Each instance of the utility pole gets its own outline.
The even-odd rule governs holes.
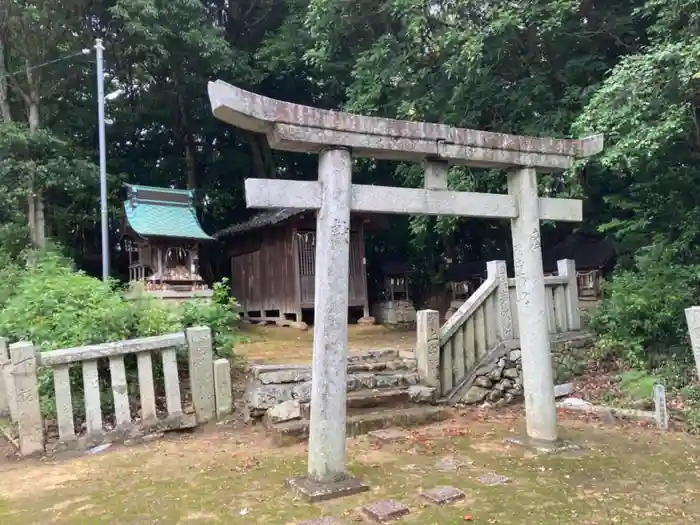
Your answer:
[[[104,74],[103,53],[104,49],[102,39],[97,38],[95,42],[97,73],[98,113],[99,144],[100,166],[100,189],[101,211],[101,233],[102,255],[102,275],[104,281],[108,280],[110,274],[109,263],[109,240],[108,219],[107,196],[106,157],[105,124],[104,107],[105,103],[104,88]]]

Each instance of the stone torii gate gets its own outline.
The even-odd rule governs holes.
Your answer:
[[[317,209],[315,305],[308,477],[291,479],[289,484],[313,501],[361,491],[367,487],[347,474],[345,456],[347,334],[350,212],[463,216],[511,219],[528,437],[537,441],[550,443],[558,440],[540,237],[540,220],[579,222],[582,218],[582,201],[537,197],[537,172],[561,171],[570,167],[574,159],[594,155],[603,149],[602,135],[576,140],[526,137],[456,128],[444,125],[361,116],[288,103],[254,94],[220,81],[209,83],[209,95],[214,117],[237,127],[265,134],[273,149],[319,154],[318,181],[246,179],[245,188],[247,207]],[[351,182],[353,156],[425,163],[424,189],[356,185]],[[508,195],[449,191],[447,187],[447,170],[449,164],[508,169]]]

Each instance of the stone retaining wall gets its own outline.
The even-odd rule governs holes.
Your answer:
[[[471,385],[462,399],[463,403],[470,404],[486,402],[498,406],[502,406],[522,399],[523,393],[521,354],[521,349],[503,346],[488,357],[487,361],[474,372]],[[552,342],[551,349],[555,384],[563,383],[580,374],[585,370],[587,359],[587,352],[593,341],[593,337],[587,333],[564,341],[558,341]]]
[[[251,368],[249,384],[246,393],[246,407],[249,417],[261,417],[271,408],[287,401],[296,400],[301,404],[311,402],[311,365],[256,365]],[[347,363],[347,391],[351,392],[360,390],[380,388],[397,388],[413,386],[419,383],[413,351],[387,350],[376,350],[349,355]]]

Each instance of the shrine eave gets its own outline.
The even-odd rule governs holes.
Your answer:
[[[128,201],[124,203],[125,216],[128,227],[136,234],[143,239],[164,238],[188,240],[209,241],[215,239],[205,233],[198,221],[193,209],[188,206],[174,205],[167,203],[150,203]]]
[[[458,128],[441,124],[408,121],[366,116],[320,109],[282,101],[255,94],[221,81],[209,82],[208,91],[214,117],[227,123],[246,130],[265,134],[272,148],[280,150],[315,153],[330,147],[350,148],[354,156],[396,160],[422,161],[426,159],[447,161],[451,164],[488,168],[533,167],[542,171],[554,171],[568,169],[575,159],[589,157],[603,150],[603,135],[596,135],[581,139],[561,139],[530,137]]]

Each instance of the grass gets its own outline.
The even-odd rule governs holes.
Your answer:
[[[236,346],[235,352],[240,355],[250,360],[259,360],[269,364],[278,363],[302,363],[311,361],[313,334],[313,326],[304,331],[293,328],[284,328],[273,325],[251,325],[243,327],[242,336],[249,341]],[[371,326],[355,325],[348,325],[348,342],[350,350],[363,350],[385,348],[392,348],[404,350],[415,348],[415,330],[394,329],[378,325]]]
[[[655,385],[660,381],[657,377],[649,375],[644,372],[636,370],[630,370],[620,374],[620,387],[625,393],[635,399],[649,399],[653,398]]]
[[[363,503],[391,497],[408,505],[413,512],[399,523],[422,525],[446,525],[464,523],[467,515],[480,524],[565,524],[594,525],[616,524],[659,525],[698,522],[700,515],[700,442],[686,435],[656,432],[635,427],[601,427],[577,420],[562,420],[563,435],[586,447],[583,451],[551,456],[537,455],[503,441],[504,437],[520,431],[521,414],[489,420],[474,419],[474,411],[413,433],[409,441],[377,447],[364,437],[348,441],[350,469],[373,487],[369,493],[315,505],[296,499],[284,486],[284,480],[305,470],[304,445],[283,449],[268,448],[265,436],[253,431],[242,433],[228,430],[185,437],[176,437],[145,445],[57,463],[19,465],[0,473],[0,522],[4,525],[29,525],[49,523],[60,525],[232,524],[292,524],[329,514],[348,525],[357,521],[357,510]],[[418,496],[420,490],[438,485],[452,485],[467,493],[465,502],[441,508],[425,505]],[[441,473],[433,467],[446,455],[456,456],[466,465],[456,472]],[[490,487],[478,484],[477,477],[491,472],[511,477],[512,484]]]

